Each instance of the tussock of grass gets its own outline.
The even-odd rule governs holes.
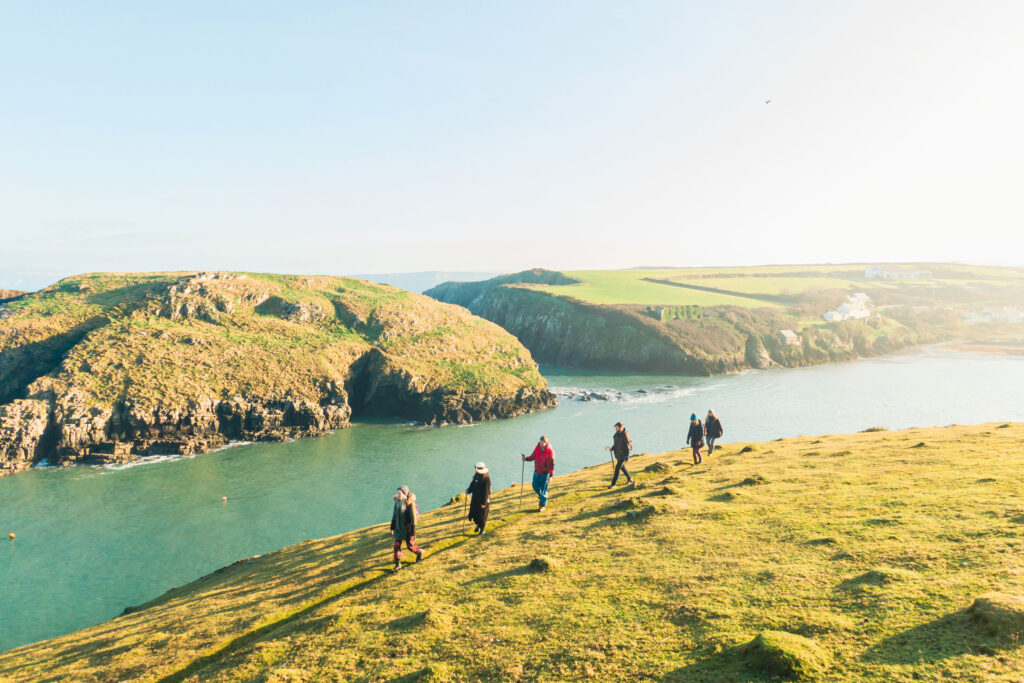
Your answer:
[[[760,474],[755,474],[745,478],[739,482],[738,486],[755,486],[764,484],[768,483],[768,480]]]
[[[557,561],[547,556],[541,556],[531,560],[529,567],[532,571],[540,573],[548,573],[554,571],[558,568],[559,564]]]
[[[882,432],[887,431],[887,429],[883,427],[878,426],[874,426],[863,430],[861,433],[865,433]]]
[[[738,452],[742,454],[752,452],[756,449],[751,445],[746,445]]]
[[[836,539],[831,537],[820,537],[822,538],[817,538],[807,541],[807,545],[814,546],[833,546],[837,545]]]
[[[913,572],[898,568],[881,567],[869,570],[840,584],[841,588],[851,591],[856,591],[868,588],[878,588],[905,581],[914,581],[918,576]]]
[[[1024,598],[1020,595],[1014,595],[999,593],[990,593],[977,597],[968,610],[973,621],[981,631],[993,638],[1016,642],[1024,642]]]
[[[392,575],[389,537],[384,524],[262,555],[176,589],[111,622],[0,655],[0,679],[97,681],[408,680],[437,675],[455,680],[599,680],[734,681],[798,675],[821,681],[1019,680],[1024,658],[1019,639],[1019,601],[1024,592],[1020,561],[1024,538],[1015,516],[1024,514],[1024,424],[1005,429],[962,427],[892,433],[889,442],[872,433],[821,437],[823,451],[849,450],[844,459],[822,459],[818,470],[803,469],[809,439],[789,439],[755,464],[770,486],[724,488],[747,495],[735,504],[703,503],[729,483],[751,476],[752,462],[713,460],[696,469],[684,464],[670,477],[652,477],[650,489],[607,491],[607,463],[553,479],[549,506],[544,515],[517,510],[518,486],[494,491],[488,533],[481,537],[460,534],[462,506],[448,505],[421,515],[418,536],[428,555]],[[922,437],[934,448],[926,459],[898,457]],[[680,451],[650,456],[651,462],[674,463],[684,455]],[[531,557],[548,561],[549,572],[531,567]],[[650,508],[650,516],[638,521],[627,514]],[[668,485],[680,485],[680,494],[660,495]],[[899,502],[898,524],[885,515]]]
[[[828,654],[812,640],[795,634],[781,631],[764,631],[759,634],[749,643],[740,650],[749,668],[755,671],[768,673],[789,680],[814,680],[826,672],[830,658]]]

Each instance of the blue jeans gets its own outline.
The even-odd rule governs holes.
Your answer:
[[[706,440],[708,448],[708,454],[709,456],[713,453],[715,445],[716,437],[708,437]]]
[[[549,474],[535,472],[533,476],[532,483],[533,490],[536,492],[539,498],[539,507],[546,507],[548,486],[550,478]]]

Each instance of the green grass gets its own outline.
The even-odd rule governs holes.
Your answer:
[[[0,655],[0,678],[15,680],[468,680],[768,680],[776,676],[842,681],[1017,680],[1024,667],[1024,574],[1019,563],[1024,542],[1024,425],[985,425],[786,439],[767,443],[727,445],[695,468],[683,452],[639,456],[631,463],[640,485],[607,492],[608,463],[554,479],[548,512],[519,514],[516,487],[495,492],[489,533],[480,538],[460,534],[460,504],[423,514],[419,537],[428,557],[390,576],[388,533],[382,525],[303,544],[231,566],[106,624]]]
[[[775,304],[744,297],[693,290],[648,281],[644,278],[665,279],[678,275],[679,271],[671,270],[662,271],[648,270],[621,270],[617,271],[567,271],[566,275],[579,280],[579,284],[554,286],[548,285],[518,285],[562,296],[569,296],[589,303],[600,304],[629,304],[674,306],[679,305],[769,307]]]
[[[874,281],[862,278],[852,279],[821,277],[762,276],[706,277],[695,278],[684,276],[675,276],[671,279],[680,283],[725,290],[745,294],[759,294],[776,296],[785,295],[796,295],[828,289],[841,289],[851,291],[867,291],[874,287]]]
[[[523,386],[540,387],[545,383],[529,353],[509,333],[458,308],[394,288],[349,278],[260,274],[222,274],[214,278],[196,279],[194,273],[123,274],[90,274],[69,278],[8,306],[14,314],[0,326],[0,361],[0,383],[8,381],[4,369],[23,383],[25,365],[41,355],[31,345],[47,345],[46,364],[32,370],[37,380],[23,389],[30,397],[81,391],[86,404],[107,406],[127,396],[139,407],[179,408],[196,402],[242,395],[320,400],[323,382],[345,383],[351,363],[373,346],[383,350],[396,371],[410,373],[424,392],[435,390],[509,396]],[[68,331],[89,321],[90,329],[68,337]],[[307,320],[296,317],[301,308],[310,313]]]

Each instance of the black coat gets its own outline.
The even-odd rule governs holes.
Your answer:
[[[708,417],[705,424],[705,430],[707,438],[720,438],[723,434],[723,429],[720,420],[716,417]]]
[[[613,438],[613,445],[612,450],[617,460],[623,460],[628,458],[632,445],[631,440],[626,429],[614,433]]]
[[[488,474],[483,474],[476,472],[467,490],[472,497],[470,502],[468,518],[479,526],[483,526],[486,522],[489,510],[489,501],[491,493],[491,482]]]
[[[694,422],[691,422],[686,442],[694,448],[702,446],[704,438],[704,426],[698,421]]]

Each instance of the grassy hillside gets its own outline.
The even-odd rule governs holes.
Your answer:
[[[233,438],[282,438],[346,426],[352,411],[436,422],[461,422],[512,415],[551,404],[552,400],[528,351],[502,329],[459,308],[387,286],[346,278],[233,273],[154,273],[150,274],[93,274],[74,277],[0,306],[0,473],[23,468],[42,457],[65,463],[90,458],[119,459],[159,452],[196,452]]]
[[[584,368],[711,374],[751,367],[794,366],[846,360],[959,337],[1018,339],[1024,336],[1024,326],[1002,322],[966,324],[967,317],[977,318],[986,308],[1024,307],[1024,270],[947,264],[901,264],[884,266],[893,273],[916,273],[914,279],[865,278],[866,264],[811,266],[772,266],[741,268],[641,269],[610,271],[530,271],[476,283],[447,283],[426,292],[439,300],[462,305],[507,329],[521,340],[540,362]],[[870,317],[826,322],[823,315],[842,306],[853,293],[865,292],[871,299]],[[796,331],[796,344],[786,344],[779,335],[781,330]]]
[[[460,534],[461,502],[422,515],[419,536],[428,556],[391,576],[388,531],[384,524],[241,561],[105,624],[0,655],[0,677],[16,681],[65,678],[77,680],[568,680],[572,679],[709,681],[791,679],[871,681],[956,680],[1019,680],[1024,667],[1024,425],[997,424],[789,439],[757,444],[728,444],[696,468],[682,451],[634,459],[639,485],[608,491],[609,463],[554,479],[548,511],[537,515],[527,488],[526,513],[518,513],[517,486],[494,494],[491,526],[482,538]],[[391,503],[377,500],[383,519]]]

